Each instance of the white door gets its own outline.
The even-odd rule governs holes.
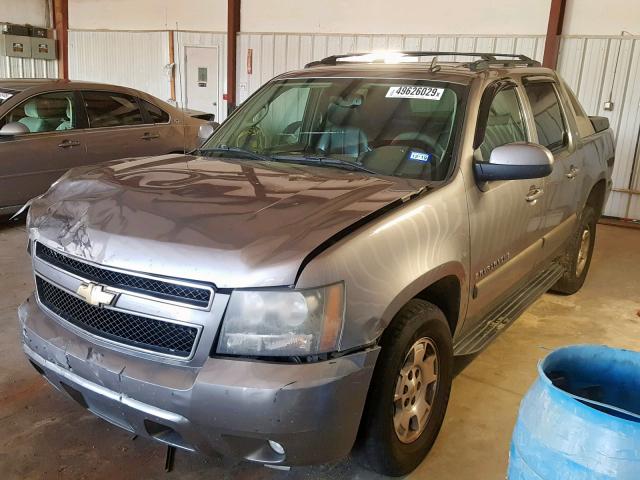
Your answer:
[[[219,97],[218,80],[219,62],[218,47],[195,47],[187,46],[185,50],[186,78],[186,108],[215,114],[219,119],[218,102]]]

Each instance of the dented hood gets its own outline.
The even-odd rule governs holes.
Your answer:
[[[70,253],[104,265],[180,278],[210,282],[221,288],[293,285],[302,262],[313,250],[335,235],[367,216],[423,187],[426,182],[386,177],[376,177],[337,169],[284,163],[218,159],[192,156],[170,155],[110,164],[74,170],[30,206],[30,230],[32,237],[61,248]]]

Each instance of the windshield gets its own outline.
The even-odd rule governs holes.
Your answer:
[[[250,99],[217,130],[201,150],[210,150],[222,155],[237,156],[243,153],[249,157],[288,162],[313,161],[326,166],[342,166],[378,174],[442,181],[448,174],[452,160],[457,122],[461,120],[466,87],[449,83],[407,80],[323,78],[319,79],[300,79],[271,82]]]
[[[0,105],[4,103],[6,101],[13,96],[13,93],[11,92],[0,90]]]

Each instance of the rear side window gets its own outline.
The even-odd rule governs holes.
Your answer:
[[[88,116],[89,122],[91,128],[109,127],[132,125],[139,125],[144,123],[143,115],[135,97],[124,94],[105,92],[83,92],[83,95]]]
[[[511,87],[500,91],[494,96],[489,110],[485,132],[484,139],[479,148],[483,161],[488,161],[492,150],[500,146],[511,143],[525,141],[526,135],[522,113],[515,87]]]
[[[567,144],[566,125],[564,120],[555,88],[551,82],[540,82],[536,83],[529,83],[524,86],[532,109],[539,143],[552,151],[560,149]]]
[[[20,123],[27,127],[30,133],[39,133],[69,130],[76,128],[76,112],[73,92],[53,92],[35,96],[29,99],[12,109],[0,122],[0,126],[10,123]]]
[[[142,100],[144,107],[149,115],[150,118],[153,123],[158,124],[168,123],[170,119],[169,114],[163,110],[159,107],[146,101]]]
[[[577,98],[569,86],[563,81],[563,85],[571,104],[572,109],[574,113],[579,134],[583,138],[593,135],[595,131],[591,122]]]

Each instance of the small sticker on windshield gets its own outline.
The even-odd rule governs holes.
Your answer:
[[[430,162],[431,158],[431,154],[422,152],[414,151],[410,151],[409,155],[409,159],[412,160],[421,162],[426,163]]]
[[[423,86],[393,86],[395,87],[390,87],[386,95],[387,98],[402,98],[413,99],[436,100],[440,100],[444,92],[444,88],[439,88]]]
[[[3,92],[0,92],[0,100],[6,100],[12,97],[12,94]]]

